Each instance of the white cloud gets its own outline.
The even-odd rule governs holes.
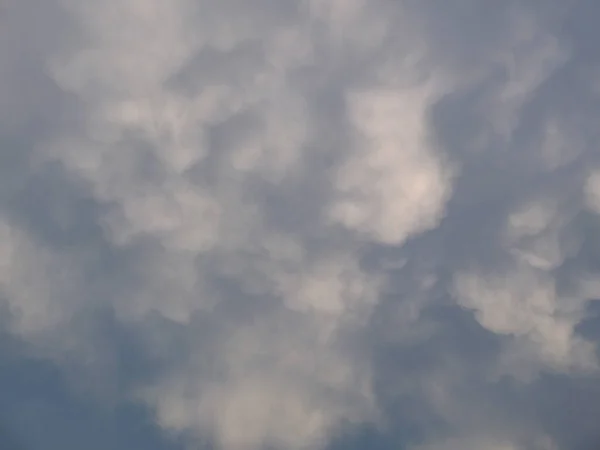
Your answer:
[[[51,141],[39,142],[35,162],[39,168],[56,161],[85,183],[96,201],[106,205],[99,222],[110,245],[121,250],[145,248],[130,270],[134,278],[112,295],[112,305],[123,324],[140,322],[153,312],[184,326],[189,340],[211,339],[212,345],[192,346],[189,354],[157,380],[137,387],[131,394],[154,408],[160,425],[203,437],[209,436],[224,449],[257,449],[270,445],[304,449],[327,444],[327,434],[343,420],[359,421],[376,419],[368,363],[346,344],[366,323],[378,299],[381,277],[365,272],[359,262],[363,236],[338,237],[336,227],[320,216],[321,205],[311,210],[306,225],[287,227],[275,221],[276,206],[269,204],[268,195],[282,195],[285,202],[301,207],[312,183],[325,176],[318,203],[334,202],[331,217],[379,242],[399,242],[439,223],[450,184],[434,149],[428,146],[425,110],[432,101],[420,86],[390,86],[378,94],[372,88],[360,95],[341,85],[338,93],[349,98],[347,115],[354,132],[337,125],[358,148],[319,148],[318,125],[310,114],[315,107],[302,84],[301,70],[320,70],[312,48],[319,44],[310,34],[312,21],[323,19],[338,43],[350,36],[340,30],[362,21],[362,5],[320,4],[303,11],[290,4],[266,18],[233,1],[216,6],[182,1],[170,3],[126,1],[63,3],[81,30],[80,41],[49,55],[48,63],[55,82],[79,101],[82,126],[55,133]],[[71,316],[87,307],[86,302],[66,303],[59,294],[31,295],[36,305]],[[348,216],[338,195],[364,189],[353,208],[362,211],[359,220]],[[219,64],[231,61],[254,45],[257,49],[253,58],[242,57],[238,73],[220,72]],[[215,132],[245,117],[249,126],[228,129],[224,145],[214,147]],[[330,154],[338,174],[331,189],[327,167],[318,168],[322,154]],[[214,336],[205,337],[197,321],[216,320],[220,324]],[[18,303],[25,291],[9,279],[12,301]],[[52,326],[68,327],[68,321],[50,323],[34,331],[51,333]],[[201,60],[208,54],[219,55],[214,66]],[[26,270],[34,274],[45,269],[32,262]],[[179,90],[180,76],[194,81]],[[219,277],[233,288],[230,292],[219,287]],[[42,280],[36,279],[33,286],[43,290]],[[144,332],[161,335],[160,328]],[[216,78],[204,78],[212,70]],[[368,140],[360,145],[360,133]]]
[[[511,1],[486,12],[472,0],[410,2],[314,0],[303,2],[264,0],[245,1],[65,0],[44,3],[52,18],[14,48],[0,40],[0,71],[0,138],[9,150],[0,155],[0,295],[10,314],[9,331],[58,364],[95,381],[117,367],[99,369],[103,357],[87,324],[108,310],[157,366],[156,371],[115,390],[116,401],[139,401],[154,411],[158,426],[192,440],[208,440],[224,450],[297,449],[327,448],[346,424],[416,428],[419,438],[403,437],[393,445],[426,450],[480,449],[515,450],[568,448],[568,431],[552,431],[537,408],[546,377],[561,377],[564,383],[597,376],[596,342],[581,330],[589,316],[589,300],[598,295],[594,228],[600,201],[594,138],[581,118],[597,114],[579,92],[568,96],[555,86],[582,79],[573,67],[580,43],[556,31],[570,11]],[[9,2],[9,17],[28,22],[34,14],[19,2]],[[62,201],[41,181],[46,176],[73,194]],[[88,217],[76,207],[77,202],[93,205]],[[18,144],[28,148],[22,156],[12,154]],[[3,35],[21,36],[11,24]],[[84,238],[75,233],[90,222]]]
[[[437,155],[428,141],[426,117],[426,109],[432,102],[427,93],[427,86],[411,88],[391,88],[349,94],[349,118],[357,129],[355,154],[348,157],[336,174],[334,183],[339,193],[330,213],[331,219],[349,228],[365,233],[374,240],[389,244],[401,244],[412,235],[435,227],[441,219],[444,205],[449,196],[452,168],[444,166],[445,161]]]
[[[515,336],[514,348],[507,355],[509,363],[516,364],[512,359],[517,358],[516,367],[500,368],[500,370],[515,371],[517,375],[529,376],[530,367],[539,367],[537,360],[559,370],[583,369],[587,370],[597,368],[593,345],[584,341],[575,335],[575,327],[581,319],[583,305],[586,299],[568,298],[560,298],[553,279],[543,272],[530,267],[525,264],[518,264],[512,273],[488,277],[475,274],[460,275],[457,279],[457,290],[460,304],[475,311],[477,319],[484,327],[496,333]]]

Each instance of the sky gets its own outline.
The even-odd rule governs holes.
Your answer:
[[[600,54],[597,49],[600,3],[587,0],[4,0],[0,9],[0,448],[10,450],[142,450],[593,450],[600,445]]]

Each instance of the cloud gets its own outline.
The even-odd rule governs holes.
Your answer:
[[[388,244],[401,244],[411,235],[436,227],[444,211],[443,206],[449,196],[451,169],[445,168],[443,160],[428,146],[425,113],[422,109],[427,107],[430,103],[420,89],[387,88],[378,92],[353,93],[349,99],[349,113],[359,134],[357,141],[365,140],[364,147],[342,164],[333,182],[340,194],[331,211],[332,220],[367,234],[373,240]]]
[[[501,4],[465,0],[412,2],[311,0],[307,1],[79,1],[9,2],[4,15],[9,18],[0,47],[0,134],[3,143],[0,218],[0,298],[5,312],[2,327],[22,356],[56,366],[74,395],[100,408],[138,405],[153,414],[155,429],[191,445],[230,450],[330,448],[358,445],[360,430],[371,430],[369,447],[441,450],[491,448],[500,450],[586,448],[600,437],[585,419],[570,429],[555,424],[566,418],[565,391],[583,392],[576,408],[597,416],[598,361],[592,301],[597,298],[598,158],[595,151],[597,106],[596,66],[581,30],[594,7],[584,1],[568,6],[514,0]],[[49,20],[36,23],[38,6]]]

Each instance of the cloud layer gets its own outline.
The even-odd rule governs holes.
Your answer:
[[[598,61],[591,46],[595,29],[589,18],[600,12],[593,2],[474,1],[238,0],[7,1],[0,30],[0,284],[1,326],[13,359],[32,359],[57,369],[71,396],[97,410],[142,407],[152,419],[155,446],[233,450],[366,448],[535,450],[590,449],[599,443],[600,395],[596,301],[600,296],[597,229],[600,223],[600,159],[597,151]],[[172,440],[159,444],[159,432]]]

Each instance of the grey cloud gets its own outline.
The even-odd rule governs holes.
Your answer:
[[[597,58],[592,50],[594,2],[472,1],[222,1],[66,1],[8,3],[0,50],[0,172],[0,296],[3,308],[1,325],[15,356],[0,355],[10,369],[1,389],[18,388],[4,410],[13,429],[47,422],[56,431],[32,433],[23,443],[37,449],[44,439],[64,448],[80,448],[86,438],[103,447],[262,449],[362,448],[542,450],[590,448],[597,444],[598,338],[592,300],[598,298],[599,159],[596,151],[598,107]],[[22,382],[21,374],[37,373],[50,384]],[[70,432],[58,416],[62,414],[86,433]]]

